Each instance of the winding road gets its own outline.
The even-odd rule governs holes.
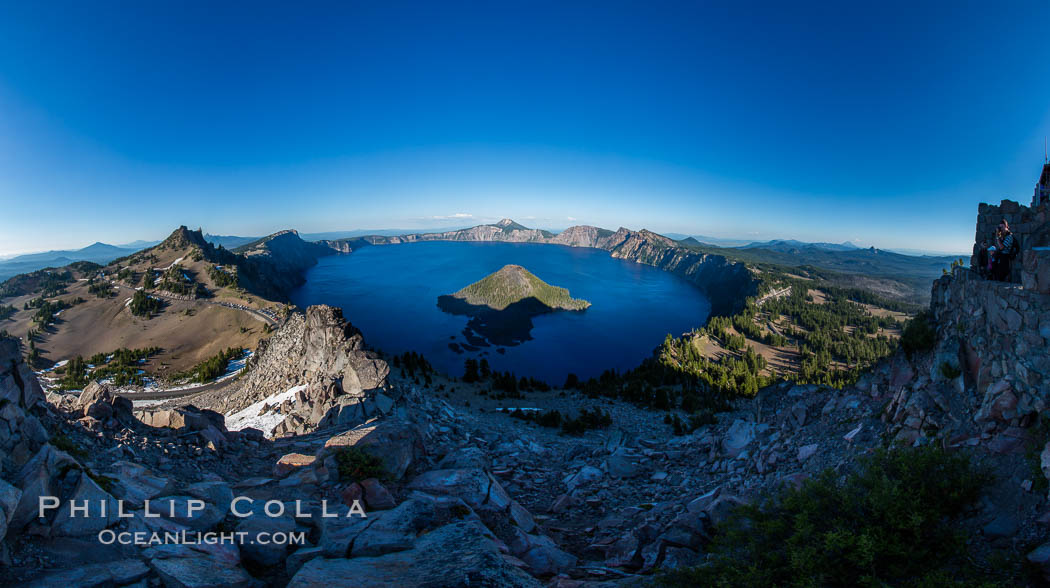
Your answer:
[[[255,309],[243,305],[227,302],[210,300],[205,298],[197,298],[181,297],[163,293],[159,291],[152,291],[147,294],[156,298],[177,301],[197,302],[225,307],[246,312],[272,327],[276,326],[278,322],[276,315],[271,311],[264,309]],[[119,289],[124,289],[129,290],[133,293],[139,289],[109,279],[108,282]]]

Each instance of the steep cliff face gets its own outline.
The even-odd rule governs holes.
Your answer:
[[[305,271],[317,263],[319,258],[334,253],[333,249],[317,243],[307,242],[301,239],[295,230],[285,230],[239,248],[235,251],[244,255],[244,262],[241,267],[241,277],[250,290],[270,299],[286,301],[291,291],[303,284]]]
[[[50,437],[34,414],[34,408],[44,403],[44,395],[35,375],[24,362],[17,339],[0,337],[0,474],[12,473],[22,466]],[[5,521],[0,513],[0,523]],[[0,503],[0,512],[5,509]]]
[[[585,225],[569,227],[557,235],[541,230],[526,228],[509,219],[505,219],[494,225],[482,225],[466,229],[437,233],[413,234],[394,237],[372,236],[353,239],[323,242],[327,247],[346,254],[367,245],[399,244],[426,241],[491,241],[548,244],[603,249],[614,257],[652,266],[674,273],[692,282],[705,291],[712,303],[712,313],[716,315],[732,314],[742,306],[745,298],[757,293],[758,282],[743,264],[732,262],[721,256],[696,253],[678,246],[673,240],[647,230],[633,231],[622,227],[615,231]]]
[[[605,248],[602,245],[607,245],[607,241],[614,235],[614,232],[593,226],[581,225],[567,228],[563,231],[549,240],[548,243],[577,247]]]

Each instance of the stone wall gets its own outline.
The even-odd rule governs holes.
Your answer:
[[[1023,288],[1019,285],[981,279],[973,270],[956,267],[952,274],[944,276],[934,283],[931,298],[931,309],[936,320],[941,340],[958,340],[958,361],[968,384],[976,386],[979,393],[994,392],[997,397],[1009,386],[1019,414],[1044,410],[1050,400],[1050,307],[1050,294]]]
[[[1002,200],[998,206],[983,203],[979,205],[974,244],[970,266],[977,267],[977,256],[982,240],[986,240],[990,244],[994,244],[995,230],[1001,220],[1006,219],[1014,236],[1018,239],[1021,253],[1013,263],[1010,282],[1021,283],[1024,264],[1023,260],[1026,252],[1036,247],[1050,247],[1050,202],[1041,202],[1037,207],[1027,207],[1011,200]]]

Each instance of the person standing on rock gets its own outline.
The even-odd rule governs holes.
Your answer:
[[[1007,220],[1005,218],[1001,220],[996,232],[996,249],[994,257],[992,272],[992,278],[999,281],[1009,281],[1010,277],[1010,268],[1013,257],[1017,254],[1018,246],[1017,241],[1010,230]]]

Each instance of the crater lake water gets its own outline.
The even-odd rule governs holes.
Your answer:
[[[343,308],[344,317],[363,332],[367,345],[396,355],[411,350],[422,353],[438,371],[461,377],[465,358],[487,358],[494,370],[514,372],[517,376],[531,376],[559,386],[570,372],[586,379],[609,369],[626,370],[638,366],[671,333],[675,336],[706,323],[711,303],[697,287],[679,277],[653,267],[613,258],[604,250],[556,245],[472,242],[427,242],[365,247],[350,254],[327,256],[306,273],[306,283],[292,294],[292,301],[302,308],[321,303]],[[469,317],[444,313],[437,305],[438,296],[455,292],[508,264],[519,264],[549,284],[569,289],[571,297],[589,300],[593,306],[582,312],[556,312],[533,317],[532,340],[510,347],[489,346],[457,353],[468,342],[463,335]]]

